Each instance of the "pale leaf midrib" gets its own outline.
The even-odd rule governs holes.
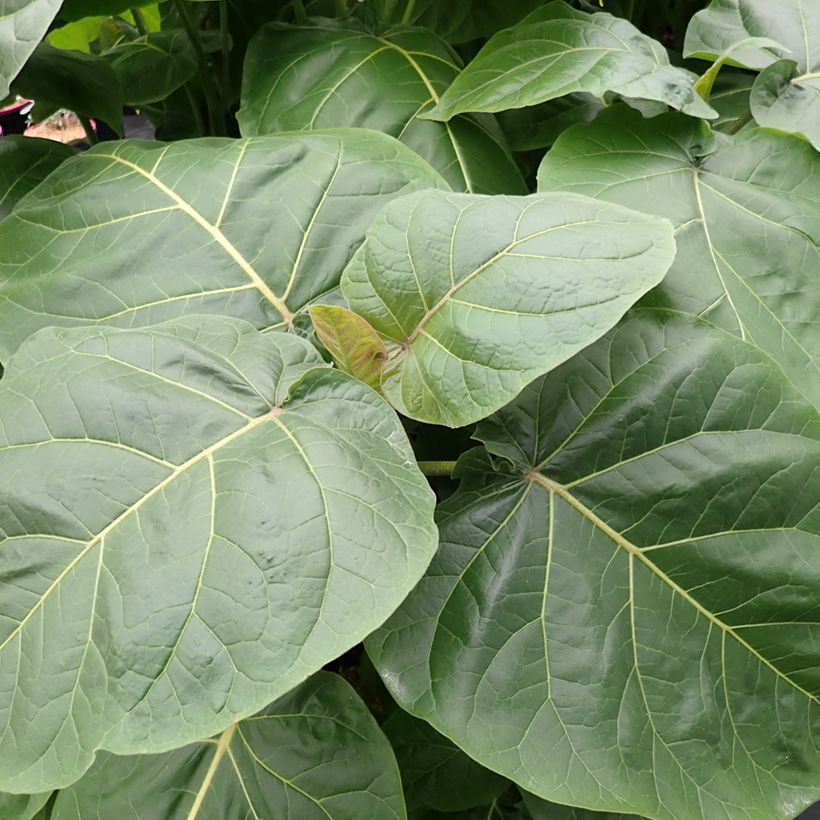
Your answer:
[[[567,488],[539,473],[533,472],[526,477],[531,481],[540,485],[550,493],[559,496],[582,516],[630,555],[641,561],[654,575],[688,603],[709,621],[725,633],[730,635],[753,656],[779,677],[811,701],[820,704],[820,699],[806,690],[784,673],[735,632],[732,626],[723,622],[650,560],[641,549],[626,539],[570,493]]]
[[[115,154],[95,153],[91,157],[106,158],[123,165],[142,176],[176,203],[177,207],[204,229],[225,251],[251,280],[258,290],[276,309],[287,323],[291,324],[294,316],[283,300],[274,293],[245,258],[225,235],[219,227],[209,222],[203,216],[172,189],[167,186],[152,172],[146,170],[140,166]]]
[[[187,820],[195,820],[198,815],[214,777],[222,759],[229,750],[233,735],[239,725],[234,723],[220,736],[214,755],[198,790],[193,804],[187,816]]]
[[[97,534],[92,537],[42,594],[29,611],[9,635],[0,644],[0,653],[15,638],[20,634],[27,623],[40,608],[53,592],[74,569],[107,535],[118,527],[121,523],[188,470],[192,468],[205,459],[212,457],[215,452],[256,427],[272,419],[271,413],[267,413],[256,418],[224,437],[176,467],[161,481],[145,493]]]

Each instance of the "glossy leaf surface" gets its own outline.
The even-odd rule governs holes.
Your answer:
[[[35,792],[72,783],[90,764],[97,747],[124,754],[167,750],[220,731],[284,693],[367,635],[394,609],[421,576],[436,546],[432,493],[416,466],[402,426],[385,402],[367,386],[324,365],[313,346],[291,334],[260,334],[246,323],[227,318],[191,317],[147,329],[86,328],[45,330],[30,339],[10,361],[0,387],[0,543],[4,564],[0,595],[0,789]]]
[[[562,368],[530,385],[512,404],[477,427],[487,450],[472,451],[460,460],[461,489],[439,508],[441,544],[426,576],[391,619],[367,642],[370,656],[400,704],[458,743],[471,757],[545,799],[583,807],[660,818],[792,818],[818,797],[820,758],[815,742],[820,724],[820,609],[818,605],[820,530],[820,414],[787,383],[778,367],[756,348],[703,322],[662,311],[638,312]]]
[[[563,134],[543,161],[539,174],[540,190],[561,190],[583,193],[668,217],[676,227],[677,258],[662,286],[649,297],[654,303],[701,315],[759,346],[776,360],[795,386],[820,408],[820,337],[815,328],[820,305],[817,271],[820,264],[820,155],[799,138],[755,129],[732,138],[712,136],[706,126],[674,114],[648,122],[636,113],[622,109],[608,112],[589,125],[574,127]]]
[[[382,375],[382,393],[401,413],[418,420],[455,427],[472,423],[501,407],[535,377],[560,364],[611,328],[634,302],[662,279],[674,255],[674,244],[668,222],[577,196],[484,197],[440,192],[425,192],[404,197],[385,207],[368,232],[367,241],[343,274],[342,291],[351,308],[381,334],[388,348],[388,360]]]
[[[0,0],[0,101],[8,95],[10,85],[47,31],[50,24],[61,6],[61,0]]]
[[[314,26],[267,25],[252,40],[245,62],[241,109],[237,117],[243,134],[250,136],[280,131],[338,127],[364,127],[391,134],[423,157],[457,190],[484,193],[524,193],[525,186],[497,122],[490,115],[464,116],[445,124],[418,119],[417,115],[431,107],[459,73],[459,60],[453,51],[433,33],[408,27],[393,29],[378,37],[351,21],[319,20]]]
[[[58,795],[51,820],[88,820],[93,817],[132,820],[232,820],[236,818],[275,818],[279,820],[360,820],[370,818],[401,820],[405,817],[399,773],[389,744],[367,709],[349,685],[338,676],[322,671],[254,716],[233,724],[219,736],[185,746],[167,754],[120,757],[103,752],[88,773],[76,784]]]
[[[495,35],[452,84],[436,107],[426,115],[445,121],[462,112],[494,112],[534,105],[575,92],[583,92],[602,97],[608,90],[633,98],[659,101],[697,117],[715,117],[715,112],[693,89],[695,75],[671,65],[665,50],[659,43],[644,35],[629,22],[603,12],[590,14],[573,9],[561,0],[556,0],[535,11],[518,24]]]
[[[40,326],[108,323],[123,326],[144,325],[191,313],[225,314],[245,319],[259,328],[286,327],[300,309],[338,285],[342,270],[363,240],[368,226],[384,204],[401,193],[445,184],[418,156],[388,136],[360,131],[342,130],[329,133],[273,136],[241,140],[185,140],[168,145],[138,141],[103,144],[70,160],[0,225],[0,362]]]
[[[0,140],[0,219],[6,216],[21,198],[34,188],[64,161],[76,153],[75,149],[54,141],[8,134]]]

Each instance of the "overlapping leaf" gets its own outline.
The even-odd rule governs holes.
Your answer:
[[[790,818],[819,797],[820,659],[819,552],[820,414],[787,383],[778,367],[756,348],[718,329],[677,313],[641,311],[554,373],[534,382],[510,406],[477,427],[488,451],[473,451],[460,462],[462,489],[440,508],[441,545],[428,573],[388,623],[370,639],[367,650],[398,702],[459,744],[470,756],[542,797],[566,804],[657,818]]]
[[[820,151],[820,4],[803,0],[779,0],[775,4],[769,0],[712,0],[708,8],[695,14],[687,29],[684,50],[687,56],[713,59],[750,37],[766,37],[781,45],[768,48],[748,47],[732,54],[732,62],[748,68],[762,69],[752,92],[752,113],[759,124],[802,135]]]
[[[376,36],[352,21],[319,20],[313,25],[294,26],[273,24],[264,27],[254,36],[247,53],[243,75],[242,107],[237,117],[243,134],[251,136],[286,130],[308,130],[331,127],[364,127],[389,133],[417,152],[444,176],[453,189],[481,193],[523,193],[526,187],[495,118],[487,115],[460,117],[446,124],[417,119],[417,115],[430,108],[459,73],[459,59],[447,45],[428,30],[403,27]]]
[[[260,334],[245,322],[218,317],[189,317],[147,329],[88,328],[43,330],[15,354],[0,385],[0,614],[0,790],[36,792],[74,782],[90,764],[97,747],[124,754],[163,751],[214,734],[280,696],[377,627],[417,582],[435,549],[431,490],[418,470],[398,418],[375,392],[347,375],[326,368],[312,346],[292,334]]]
[[[693,116],[712,118],[716,112],[693,90],[695,75],[671,65],[666,51],[659,43],[644,35],[629,22],[603,12],[591,14],[575,10],[561,0],[556,0],[533,12],[518,24],[495,35],[456,79],[433,110],[424,115],[445,121],[462,112],[495,112],[534,105],[571,93],[584,92],[600,97],[609,90],[628,97],[662,102]]]
[[[820,281],[817,274],[820,263],[820,155],[799,138],[755,129],[732,138],[715,138],[704,124],[673,114],[647,122],[635,112],[624,109],[607,112],[591,124],[573,127],[563,134],[543,161],[539,174],[539,188],[583,193],[667,217],[676,225],[677,258],[662,286],[651,295],[653,302],[703,316],[759,346],[777,361],[794,385],[820,408]]]
[[[0,101],[8,95],[11,83],[43,37],[61,5],[61,0],[0,0]]]
[[[662,279],[675,253],[669,223],[576,195],[537,195],[529,197],[487,197],[431,191],[410,195],[389,204],[375,220],[366,241],[343,274],[342,291],[351,308],[368,321],[386,341],[388,357],[382,373],[381,390],[401,413],[416,419],[456,427],[479,420],[508,402],[532,379],[558,365],[609,330],[638,298]]]
[[[31,333],[42,326],[99,323],[140,326],[190,313],[225,314],[248,320],[258,328],[286,327],[301,308],[338,286],[341,272],[361,242],[374,216],[392,197],[414,190],[445,185],[426,163],[390,137],[364,131],[340,130],[322,133],[262,137],[245,140],[193,140],[167,145],[137,141],[101,145],[67,162],[19,206],[16,213],[0,223],[0,360],[8,356]]]
[[[6,216],[21,198],[39,184],[49,174],[64,161],[76,153],[75,149],[54,141],[13,135],[9,135],[0,140],[0,219]]]
[[[92,817],[138,820],[223,820],[227,818],[275,818],[279,820],[360,820],[370,818],[401,820],[405,817],[400,778],[392,750],[369,711],[349,685],[339,676],[322,671],[253,717],[235,723],[218,736],[164,754],[120,757],[102,752],[89,772],[75,785],[59,793],[51,816],[52,820],[87,820]]]

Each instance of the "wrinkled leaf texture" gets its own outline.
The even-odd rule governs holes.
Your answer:
[[[0,386],[0,545],[4,568],[0,588],[0,790],[36,792],[73,783],[91,763],[96,748],[123,754],[163,751],[211,735],[260,709],[358,642],[383,621],[421,576],[436,547],[432,492],[416,466],[402,426],[385,402],[367,386],[325,365],[312,345],[290,333],[260,334],[246,323],[230,318],[188,317],[148,329],[84,328],[43,330],[27,341],[10,362]]]
[[[140,327],[194,312],[243,318],[261,329],[286,328],[298,311],[337,288],[342,271],[380,208],[397,195],[424,188],[446,187],[440,177],[414,153],[386,135],[360,130],[338,130],[324,133],[276,135],[243,140],[203,139],[166,144],[136,140],[102,144],[70,160],[18,205],[16,212],[0,224],[0,362],[10,355],[29,334],[44,326],[100,323]]]
[[[758,349],[701,321],[660,311],[637,311],[606,337],[551,374],[537,380],[504,410],[478,425],[476,435],[487,448],[468,452],[458,465],[463,487],[439,508],[440,548],[427,574],[386,625],[367,641],[369,654],[399,703],[449,737],[475,759],[543,798],[586,808],[638,814],[650,818],[792,818],[817,797],[820,757],[815,743],[820,722],[819,561],[820,414],[784,379],[778,367]]]

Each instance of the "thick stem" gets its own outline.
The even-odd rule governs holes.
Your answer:
[[[212,134],[222,136],[226,135],[224,112],[221,107],[219,91],[200,40],[198,32],[190,15],[185,0],[173,0],[176,9],[194,50],[197,60],[200,78],[205,96],[208,111],[209,129]]]
[[[89,145],[95,145],[99,143],[99,139],[92,125],[90,118],[86,117],[82,115],[78,115],[78,118],[86,133],[86,139]]]
[[[141,36],[146,36],[148,33],[148,29],[146,20],[140,9],[135,7],[130,10],[132,16],[137,30]]]
[[[456,461],[419,461],[418,466],[422,473],[427,476],[451,476],[456,465]]]
[[[408,0],[402,19],[402,24],[406,25],[411,23],[415,4],[415,0]]]
[[[206,132],[206,125],[204,121],[200,107],[189,84],[185,84],[184,89],[200,134],[200,135],[204,136]]]
[[[220,23],[221,45],[221,83],[222,89],[223,111],[227,111],[230,97],[230,42],[227,0],[220,0]]]

